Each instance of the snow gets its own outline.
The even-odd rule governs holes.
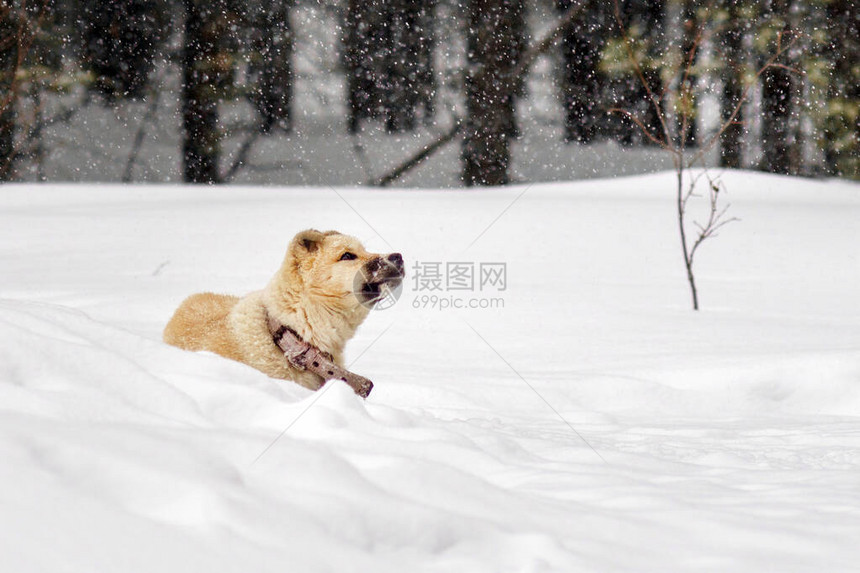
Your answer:
[[[0,556],[9,571],[792,571],[856,571],[860,529],[860,186],[730,171],[722,176],[736,221],[703,246],[696,265],[703,311],[692,313],[677,238],[671,174],[470,191],[156,186],[10,185],[0,188]],[[238,294],[261,287],[278,266],[288,239],[304,227],[333,228],[359,236],[371,250],[403,252],[411,273],[416,261],[506,262],[508,282],[503,309],[423,309],[410,276],[395,308],[372,313],[346,350],[353,369],[377,384],[366,402],[336,383],[316,394],[211,354],[184,352],[161,343],[159,333],[182,297],[203,290]]]

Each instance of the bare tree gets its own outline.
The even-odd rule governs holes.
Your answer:
[[[779,33],[772,56],[758,69],[753,79],[743,90],[734,108],[722,121],[713,135],[699,142],[699,149],[689,157],[686,147],[689,124],[692,120],[691,111],[680,110],[680,118],[676,124],[678,133],[674,133],[661,105],[662,98],[680,96],[669,88],[661,94],[654,91],[648,81],[637,58],[632,41],[624,25],[618,0],[615,0],[615,16],[622,33],[629,60],[645,90],[648,102],[656,114],[661,126],[661,132],[655,135],[640,117],[626,109],[614,108],[609,111],[624,115],[637,125],[645,136],[671,155],[676,177],[675,191],[677,220],[684,264],[692,299],[693,310],[699,310],[698,293],[694,271],[695,255],[704,241],[715,236],[718,230],[733,220],[727,217],[728,206],[721,207],[719,201],[723,187],[719,181],[711,178],[704,166],[704,156],[736,121],[750,90],[766,72],[776,69],[788,71],[793,70],[778,61],[797,41],[797,36],[787,31]],[[689,229],[687,220],[689,201],[696,196],[697,186],[703,174],[708,183],[709,217],[704,223],[692,222],[693,232]],[[686,90],[702,39],[702,30],[698,29],[689,51],[683,53],[683,65],[680,71],[680,81],[670,83],[678,86],[675,90]],[[699,176],[691,175],[690,168],[698,166],[704,168]]]

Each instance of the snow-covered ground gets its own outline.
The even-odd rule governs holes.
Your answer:
[[[702,248],[697,266],[703,312],[692,313],[678,246],[670,174],[468,192],[292,188],[191,188],[175,186],[3,186],[0,190],[0,556],[3,571],[357,571],[751,571],[856,571],[860,555],[860,186],[735,172],[724,175],[733,215],[740,218]],[[372,313],[346,351],[352,369],[377,383],[366,403],[337,383],[316,394],[213,355],[184,352],[160,343],[160,332],[181,298],[200,290],[241,293],[261,287],[278,266],[288,239],[305,227],[332,228],[359,236],[371,250],[403,252],[412,274],[396,307]],[[432,263],[506,263],[507,290],[443,292],[444,301],[501,298],[505,308],[440,310],[412,280]]]

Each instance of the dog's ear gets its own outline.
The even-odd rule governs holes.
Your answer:
[[[314,229],[308,229],[297,234],[294,238],[291,245],[291,250],[294,254],[299,256],[317,251],[325,238],[324,234]]]

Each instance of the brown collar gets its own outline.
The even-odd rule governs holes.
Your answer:
[[[347,383],[360,396],[366,399],[373,387],[372,382],[335,364],[331,355],[304,341],[294,329],[280,323],[267,313],[268,329],[272,337],[273,343],[280,348],[289,364],[296,369],[309,371],[323,378],[324,382],[334,379],[338,379]]]

